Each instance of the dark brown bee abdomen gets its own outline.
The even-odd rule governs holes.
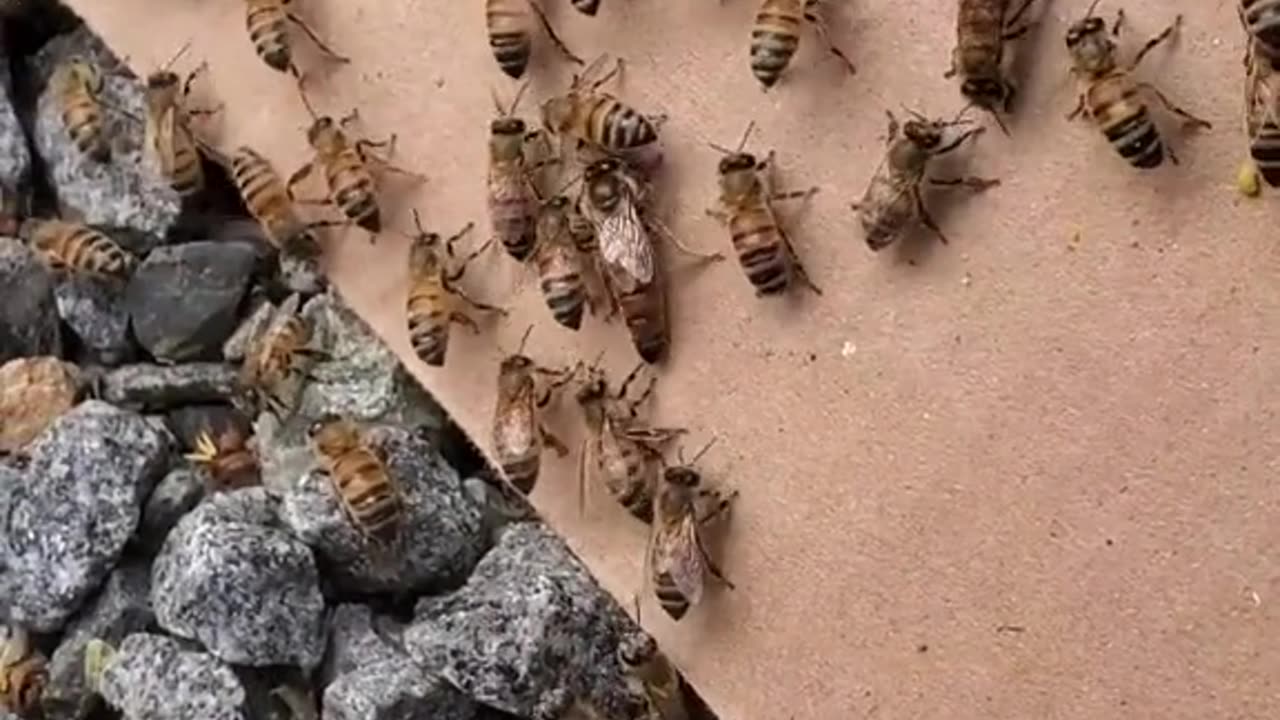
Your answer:
[[[1260,127],[1250,144],[1250,153],[1260,173],[1267,184],[1273,186],[1280,186],[1280,127],[1270,121],[1266,121]]]
[[[749,280],[760,294],[767,295],[782,293],[787,289],[790,279],[789,257],[777,226],[770,214],[762,211],[740,212],[730,219],[731,238],[741,265]]]
[[[750,53],[750,63],[753,74],[766,87],[773,87],[798,48],[802,12],[798,0],[766,0],[757,14],[751,36]]]
[[[593,103],[587,115],[587,123],[592,141],[609,150],[623,150],[635,148],[654,142],[657,138],[657,129],[647,117],[619,101],[607,95],[601,95],[594,98]]]
[[[449,334],[449,319],[444,309],[445,305],[442,289],[432,284],[411,288],[407,303],[407,323],[411,344],[417,356],[427,365],[438,367],[444,366],[448,346]]]
[[[644,361],[651,364],[659,362],[665,355],[669,344],[669,340],[665,314],[665,301],[657,284],[651,284],[630,293],[621,294],[618,298],[618,303],[627,325],[637,352]]]
[[[69,101],[62,114],[63,120],[69,134],[78,150],[98,162],[108,162],[110,158],[110,150],[103,127],[103,119],[98,102],[86,91],[75,94]]]
[[[531,49],[531,38],[529,30],[529,10],[525,4],[526,0],[485,0],[486,22],[491,50],[501,70],[510,77],[517,78],[522,76],[529,61]]]
[[[999,76],[1004,34],[1004,15],[1008,0],[961,0],[958,13],[957,70],[967,75],[977,74]]]
[[[1104,127],[1103,132],[1121,156],[1137,168],[1148,169],[1160,166],[1164,159],[1164,151],[1161,138],[1145,106],[1137,104],[1133,111]]]
[[[204,186],[204,179],[200,156],[188,137],[180,141],[175,138],[173,175],[171,179],[171,186],[181,197],[186,198],[200,192]]]
[[[677,587],[670,574],[666,572],[661,572],[654,578],[654,585],[655,593],[662,607],[672,619],[677,621],[683,618],[690,606],[689,602]]]
[[[348,218],[362,228],[377,235],[381,230],[380,212],[374,190],[374,184],[371,176],[352,151],[352,157],[340,156],[328,173],[328,180],[334,202]]]
[[[1245,23],[1251,36],[1256,40],[1263,55],[1270,59],[1274,68],[1280,60],[1280,0],[1240,0],[1240,7],[1243,12]]]
[[[265,220],[285,195],[284,185],[274,170],[263,158],[247,148],[241,148],[232,158],[232,170],[233,180],[252,215],[261,222]]]
[[[291,66],[291,53],[287,34],[286,15],[278,0],[262,0],[247,4],[246,27],[256,52],[269,67],[281,72],[287,72]]]
[[[353,520],[361,531],[374,540],[384,544],[391,544],[397,536],[401,507],[399,497],[382,463],[368,450],[361,449],[346,454],[335,462],[331,475],[337,494],[348,508]]]
[[[566,327],[577,331],[580,327],[586,300],[582,276],[577,271],[553,277],[544,277],[541,281],[540,285],[548,306],[557,322]]]

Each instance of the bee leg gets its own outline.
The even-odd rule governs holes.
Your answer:
[[[694,250],[683,243],[662,224],[650,219],[649,222],[654,223],[652,227],[679,251],[687,255],[707,261],[720,261],[724,260],[724,256],[721,252],[705,253]]]
[[[730,217],[729,213],[722,209],[708,208],[705,211],[706,215],[715,219],[722,224],[728,224]]]
[[[1020,27],[1015,28],[1018,22],[1034,2],[1036,0],[1024,0],[1023,4],[1008,17],[1005,22],[1006,31],[1001,40],[1010,40],[1015,39],[1028,32],[1034,23],[1030,22]]]
[[[710,557],[708,553],[699,540],[699,551],[703,558],[706,568],[710,575],[723,585],[730,590],[735,590],[736,586],[725,576],[723,572],[718,566]]]
[[[943,245],[950,244],[945,235],[930,214],[927,209],[918,188],[913,188],[912,193],[916,209],[916,215],[925,226],[935,233],[935,234]]]
[[[697,517],[696,521],[700,525],[708,523],[716,519],[728,511],[739,494],[736,490],[726,495],[721,495],[715,490],[703,488],[699,490],[696,499],[704,503],[711,503],[711,507]]]
[[[471,317],[460,311],[455,311],[450,314],[450,322],[461,325],[469,329],[474,334],[478,335],[480,332],[479,326]]]
[[[938,148],[933,151],[933,155],[942,155],[954,151],[967,141],[980,135],[985,131],[985,127],[976,127],[965,132],[948,144]]]
[[[528,0],[529,5],[536,15],[545,32],[550,40],[567,59],[579,65],[585,65],[584,61],[572,52],[558,36],[549,21],[541,7],[531,0]]]
[[[797,279],[812,291],[819,296],[823,295],[822,291],[812,280],[808,274],[803,264],[800,260],[788,235],[780,225],[778,228],[779,233],[782,238],[791,262],[791,266],[795,274]]]
[[[1193,115],[1185,110],[1174,104],[1155,86],[1149,83],[1139,83],[1137,87],[1141,91],[1146,91],[1152,93],[1168,111],[1182,118],[1187,127],[1192,128],[1211,129],[1212,125],[1208,121]]]
[[[1073,121],[1079,117],[1085,111],[1085,96],[1082,94],[1078,96],[1077,106],[1070,113],[1065,116],[1066,120]]]
[[[819,192],[819,187],[815,186],[805,190],[778,192],[771,195],[769,199],[775,202],[799,199],[808,199]]]
[[[929,181],[932,185],[953,187],[962,185],[975,192],[980,192],[1000,184],[1000,180],[996,178],[991,179],[975,177],[953,178],[943,179],[930,177]]]
[[[887,132],[885,140],[886,145],[890,145],[895,141],[900,128],[899,122],[894,114],[889,110],[885,111],[888,121]]]
[[[285,188],[287,197],[292,201],[296,202],[300,202],[294,191],[294,187],[308,177],[314,168],[314,162],[308,162],[296,171],[287,179]]]
[[[455,246],[457,242],[468,234],[474,227],[474,222],[470,222],[455,234],[447,239],[445,243],[447,255],[451,258],[456,257],[455,250]],[[460,279],[465,271],[466,265],[480,255],[492,240],[491,238],[487,243],[464,259],[461,264],[455,275],[449,278],[450,281]]]
[[[823,18],[816,14],[816,9],[819,4],[817,0],[806,0],[806,10],[804,15],[805,19],[813,25],[816,33],[827,47],[829,52],[834,55],[843,63],[850,74],[856,74],[856,68],[843,51],[838,48],[830,38],[826,22]]]
[[[1137,54],[1129,65],[1130,70],[1136,69],[1146,55],[1153,49],[1173,36],[1173,35],[1181,26],[1184,17],[1179,13],[1173,23],[1156,36],[1147,41]]]
[[[549,446],[560,457],[565,457],[569,451],[566,445],[548,430],[543,426],[539,425],[539,430],[543,442]]]
[[[1126,18],[1125,12],[1122,6],[1117,12],[1116,19],[1112,28],[1112,36],[1118,36]]]
[[[630,384],[638,377],[641,370],[645,367],[646,363],[641,363],[636,366],[628,375],[620,386],[615,396],[618,399],[622,399],[627,396]],[[652,392],[657,378],[651,378],[650,384],[642,394],[632,402],[633,406],[642,403]]]
[[[305,21],[299,16],[291,12],[286,14],[288,19],[300,27],[303,31],[320,50],[336,62],[345,63],[351,63],[350,58],[340,55],[327,45]]]

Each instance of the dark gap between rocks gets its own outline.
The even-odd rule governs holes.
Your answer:
[[[618,645],[647,637],[520,497],[509,495],[469,440],[344,303],[305,267],[289,267],[266,242],[220,165],[206,163],[207,189],[183,204],[142,155],[142,107],[142,84],[67,8],[55,2],[0,2],[7,76],[0,79],[0,186],[5,214],[83,222],[119,244],[137,262],[126,278],[113,282],[51,269],[29,242],[0,236],[0,624],[0,646],[31,645],[20,662],[0,670],[21,692],[0,693],[0,720],[23,718],[290,718],[279,688],[294,688],[326,719],[389,718],[560,720],[577,700],[592,703],[606,719],[674,720],[649,714],[647,697],[616,659]],[[348,520],[306,441],[310,422],[333,412],[356,420],[382,452],[402,494],[403,525],[395,552],[376,556]],[[239,362],[283,304],[295,308],[330,355],[316,361],[305,384],[291,388],[297,411],[282,422],[269,413],[250,418],[237,403]],[[90,160],[72,144],[47,84],[56,66],[81,56],[105,71],[102,95],[111,147],[109,163]],[[203,430],[215,438],[248,437],[255,462],[236,467],[188,460]],[[691,688],[686,688],[693,720],[716,720]],[[86,653],[101,660],[93,678],[85,678]]]

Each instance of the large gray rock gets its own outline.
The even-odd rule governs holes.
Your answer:
[[[328,637],[323,662],[318,672],[319,685],[326,686],[339,676],[356,670],[361,667],[385,660],[408,657],[403,645],[404,625],[387,616],[377,615],[366,605],[346,603],[333,608],[327,621]]]
[[[327,720],[474,720],[476,712],[475,704],[439,678],[426,673],[412,662],[403,658],[376,662],[341,676],[325,689],[323,697],[323,717]]]
[[[140,416],[91,399],[56,420],[29,448],[31,458],[22,482],[13,488],[9,511],[7,571],[0,577],[0,606],[7,606],[9,617],[42,633],[57,630],[107,576],[138,524],[142,504],[171,461],[169,440]]]
[[[80,342],[84,361],[113,366],[132,360],[137,351],[129,330],[129,316],[125,307],[122,283],[69,273],[57,286],[55,294],[59,314]]]
[[[59,321],[55,297],[55,279],[43,263],[20,241],[8,238],[0,238],[0,363],[19,356],[62,354]]]
[[[421,666],[440,675],[475,701],[533,720],[553,720],[559,718],[575,698],[584,697],[611,718],[637,718],[643,710],[641,699],[629,690],[615,653],[620,638],[634,627],[614,601],[598,586],[561,540],[540,523],[528,522],[507,526],[498,544],[482,559],[464,587],[449,595],[423,598],[417,605],[414,622],[405,633],[405,647]]]
[[[246,290],[257,258],[253,248],[242,243],[192,242],[188,244],[158,248],[150,253],[135,272],[128,287],[127,302],[134,332],[140,344],[158,360],[164,362],[180,362],[217,359],[220,348],[236,327],[236,313]]]
[[[310,549],[290,535],[276,517],[277,501],[260,487],[214,495],[184,517],[169,534],[154,565],[152,599],[160,626],[171,633],[200,641],[215,656],[229,663],[254,666],[293,665],[311,668],[319,663],[324,647],[324,603],[318,587],[318,574]]]
[[[309,472],[285,494],[281,517],[303,541],[312,546],[326,562],[327,575],[339,590],[354,593],[424,591],[458,584],[471,570],[486,546],[479,507],[464,489],[457,475],[428,444],[406,430],[390,427],[365,428],[365,441],[383,453],[389,475],[402,493],[402,516],[398,543],[388,550],[367,541],[353,525],[336,496],[332,480],[321,472]]]
[[[101,377],[100,390],[102,399],[117,405],[148,410],[163,410],[177,406],[199,403],[225,402],[235,394],[238,383],[238,371],[233,366],[221,363],[187,363],[182,365],[168,366],[145,364],[127,365],[107,372]]]
[[[246,692],[233,670],[210,654],[185,649],[174,639],[152,634],[136,633],[127,637],[103,670],[100,681],[100,692],[107,703],[120,710],[128,720],[246,720]]]
[[[31,157],[27,144],[26,137],[13,103],[13,89],[9,58],[4,56],[0,62],[0,184],[4,189],[5,194],[26,192],[29,188],[32,171]]]
[[[181,204],[177,195],[143,158],[144,109],[142,85],[85,25],[71,32],[56,37],[46,44],[32,60],[35,85],[41,88],[34,124],[34,143],[46,167],[46,174],[57,195],[61,216],[77,219],[87,224],[118,231],[117,238],[128,249],[142,254],[159,244],[180,213]],[[47,83],[56,66],[76,56],[87,59],[100,69],[104,82],[101,96],[107,135],[112,138],[110,162],[103,163],[87,156],[74,145],[62,119],[59,104]]]
[[[114,570],[102,590],[86,610],[72,621],[49,662],[49,680],[41,698],[46,720],[81,720],[89,715],[97,703],[94,691],[84,683],[84,651],[90,640],[99,638],[116,647],[127,635],[144,630],[155,621],[149,600],[150,570],[145,563],[132,562]]]

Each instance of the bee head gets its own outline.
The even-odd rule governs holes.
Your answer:
[[[682,488],[696,488],[701,482],[700,474],[691,467],[682,465],[667,468],[664,472],[664,480],[671,485]]]
[[[527,356],[518,352],[504,358],[500,367],[500,372],[505,375],[522,375],[531,371],[534,365],[533,360]]]
[[[964,80],[961,89],[962,94],[976,105],[987,109],[1003,106],[1007,100],[1009,93],[1009,85],[997,78],[985,77],[971,77]]]
[[[307,139],[310,144],[315,145],[327,138],[335,131],[335,122],[330,116],[322,116],[315,119],[307,132]]]
[[[500,117],[491,121],[491,133],[496,136],[523,136],[527,129],[526,123],[522,119],[514,117]]]
[[[638,632],[625,637],[619,644],[617,652],[619,661],[625,669],[637,668],[647,663],[657,655],[658,649],[657,643],[652,637],[642,632]]]
[[[1074,49],[1089,38],[1105,32],[1105,23],[1101,17],[1086,17],[1070,26],[1065,38],[1066,46],[1070,49]]]
[[[616,158],[606,158],[597,161],[588,166],[584,172],[584,177],[588,182],[595,179],[609,175],[619,170],[620,164]]]
[[[176,87],[180,81],[179,77],[175,72],[162,70],[150,74],[147,79],[147,88],[151,90],[166,89]]]
[[[723,175],[739,171],[753,170],[757,165],[756,157],[750,153],[740,152],[736,152],[723,157],[718,164],[718,172]]]
[[[318,437],[328,428],[339,422],[338,416],[333,414],[326,414],[312,422],[308,427],[307,434],[310,439],[314,440]]]
[[[410,246],[410,253],[409,262],[411,267],[423,269],[430,271],[436,267],[438,260],[437,251],[441,243],[441,236],[434,232],[420,232],[413,237]]]
[[[942,141],[942,132],[938,123],[915,120],[909,120],[903,125],[903,135],[915,145],[928,150],[938,147]]]

